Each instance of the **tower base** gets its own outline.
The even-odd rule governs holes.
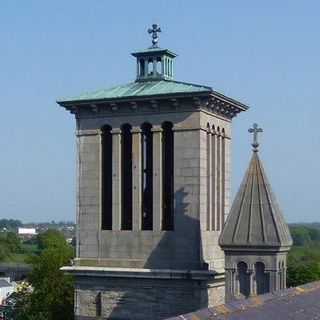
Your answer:
[[[92,267],[74,266],[61,268],[65,272],[75,276],[75,320],[107,319],[122,320],[128,319],[133,320],[159,320],[224,303],[224,274],[219,274],[212,271],[162,270],[118,268]]]

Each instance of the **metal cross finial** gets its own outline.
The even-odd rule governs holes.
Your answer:
[[[148,29],[148,33],[151,34],[152,34],[152,48],[156,48],[158,47],[157,44],[159,39],[158,37],[158,33],[161,32],[161,28],[156,24],[153,24],[152,26],[152,30],[151,28]]]
[[[263,132],[263,129],[258,127],[258,124],[254,123],[253,126],[253,128],[251,128],[247,131],[250,133],[253,133],[253,141],[252,145],[253,149],[254,152],[258,152],[259,143],[258,142],[258,133]]]

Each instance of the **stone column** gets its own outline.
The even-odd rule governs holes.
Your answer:
[[[151,130],[153,134],[153,231],[160,231],[162,228],[161,224],[163,211],[162,204],[162,145],[162,128],[159,126],[154,126]]]
[[[256,278],[255,269],[253,264],[251,267],[253,269],[249,270],[250,280],[250,296],[254,296],[257,295],[257,291]]]
[[[223,225],[226,220],[228,214],[230,210],[230,205],[231,201],[230,197],[231,193],[231,183],[230,179],[231,175],[231,139],[229,136],[225,136],[224,139],[224,169],[224,208],[223,215],[224,213],[223,221]]]
[[[216,229],[217,231],[217,136],[215,131],[213,128],[212,137],[211,151],[212,153],[212,159],[211,163],[212,167],[212,179],[211,198],[212,205],[211,210],[212,208],[211,215],[212,215],[211,220],[211,230],[215,231]]]
[[[222,168],[221,164],[222,160],[221,153],[221,135],[219,131],[217,134],[217,177],[216,179],[217,183],[216,190],[217,188],[216,209],[217,214],[216,217],[217,217],[216,224],[216,230],[220,232],[221,226],[221,198],[222,192],[221,187],[222,185],[221,180],[222,172],[221,168]]]
[[[131,131],[132,135],[132,193],[132,197],[133,231],[141,230],[142,201],[142,159],[141,140],[141,136],[142,130],[138,127],[133,127]]]
[[[282,276],[283,278],[283,284],[282,285],[284,290],[286,287],[286,276],[287,272],[286,267],[283,267],[283,272],[282,270],[283,274]]]
[[[279,283],[278,279],[279,277],[277,275],[277,270],[273,270],[271,271],[270,272],[270,283],[269,288],[270,286],[270,292],[273,292],[279,290],[279,286],[278,283]]]
[[[208,231],[212,230],[212,204],[213,206],[212,199],[212,137],[211,130],[207,129],[206,137],[207,141],[206,149],[207,165],[207,221],[206,230]]]
[[[121,230],[121,129],[114,129],[111,131],[112,135],[112,230]]]
[[[156,77],[157,75],[157,62],[156,58],[153,58],[153,77]]]

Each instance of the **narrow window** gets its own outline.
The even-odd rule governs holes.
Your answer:
[[[216,230],[219,231],[220,231],[221,223],[222,208],[221,207],[221,140],[220,129],[218,126],[217,131],[217,187],[217,197],[216,201],[217,207],[217,213]]]
[[[152,125],[148,123],[144,123],[141,127],[142,131],[142,188],[143,192],[142,197],[142,230],[152,230],[153,222],[153,138],[151,128],[152,130]]]
[[[102,296],[101,292],[99,292],[96,297],[95,299],[96,311],[96,316],[100,317],[102,314]]]
[[[107,125],[102,128],[101,144],[102,162],[102,185],[101,183],[102,191],[102,230],[112,230],[112,140],[111,127]]]
[[[143,77],[145,76],[145,60],[143,59],[141,59],[139,60],[140,64],[140,69],[139,67],[140,71],[140,76]]]
[[[257,292],[258,296],[260,294],[268,293],[270,291],[269,282],[270,281],[268,273],[265,273],[265,267],[264,263],[260,262],[257,262],[255,265],[255,272],[256,284]]]
[[[242,295],[247,298],[250,294],[250,276],[248,272],[247,264],[244,262],[239,262],[237,266],[238,275],[239,287],[239,291],[240,295]]]
[[[173,126],[171,122],[166,122],[162,124],[163,134],[162,144],[163,162],[163,207],[162,230],[173,230],[174,226],[173,205],[173,191],[174,181],[173,177],[174,161],[174,143]]]
[[[128,123],[122,126],[121,141],[121,186],[122,190],[121,203],[121,226],[122,230],[132,230],[132,140],[131,127]]]

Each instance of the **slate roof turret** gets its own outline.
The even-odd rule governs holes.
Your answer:
[[[288,250],[292,243],[292,239],[289,230],[268,180],[261,161],[256,150],[254,150],[250,163],[239,190],[236,196],[219,241],[222,248],[235,247],[247,250],[251,248],[259,248],[263,249],[282,248]]]

